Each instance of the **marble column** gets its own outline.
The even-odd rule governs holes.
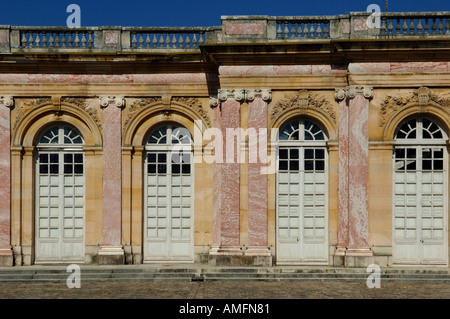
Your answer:
[[[214,164],[214,179],[213,177],[214,202],[213,211],[214,209],[213,246],[210,251],[210,255],[242,255],[242,250],[240,246],[240,174],[239,151],[240,141],[238,132],[236,140],[234,133],[240,131],[240,105],[244,98],[244,90],[219,90],[219,98],[220,104],[215,107],[215,127],[220,129],[222,133],[223,149],[223,157],[217,158]]]
[[[267,147],[267,118],[268,102],[271,98],[271,94],[270,90],[248,90],[246,93],[246,98],[249,104],[248,129],[249,135],[248,190],[248,246],[245,252],[246,256],[270,256],[271,254],[268,245],[268,221],[267,216],[268,206],[267,174],[262,173],[262,169],[267,163],[268,152]],[[266,133],[260,135],[261,130]]]
[[[13,266],[13,252],[11,244],[11,158],[10,139],[11,135],[10,126],[10,109],[13,105],[13,98],[10,96],[0,96],[0,179],[0,260],[0,266]]]
[[[351,86],[343,90],[336,90],[336,98],[341,101],[339,105],[339,187],[338,220],[338,242],[336,256],[372,256],[368,240],[368,171],[369,111],[369,101],[372,97],[372,87],[357,87]]]
[[[103,241],[99,253],[99,264],[124,264],[124,251],[121,240],[121,228],[122,192],[122,173],[121,169],[122,151],[122,138],[121,134],[122,130],[121,113],[124,106],[124,99],[120,97],[107,96],[109,97],[100,97],[100,105],[103,109]]]

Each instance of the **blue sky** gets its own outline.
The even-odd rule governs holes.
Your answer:
[[[122,1],[108,0],[0,0],[0,25],[47,26],[65,26],[67,17],[71,14],[66,12],[67,5],[74,3],[81,7],[81,26],[216,26],[221,24],[220,17],[224,15],[269,15],[273,16],[326,15],[345,14],[351,12],[365,11],[368,5],[373,3],[380,5],[381,11],[385,11],[386,0],[307,0],[225,0],[221,1],[211,0],[155,0],[128,0]],[[389,12],[445,11],[450,11],[450,0],[389,0]]]

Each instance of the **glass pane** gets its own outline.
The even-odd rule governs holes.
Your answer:
[[[40,154],[39,157],[39,162],[42,163],[48,163],[48,154]]]
[[[288,150],[286,149],[280,149],[279,154],[279,158],[282,159],[288,159]]]
[[[77,163],[83,163],[83,154],[74,154],[74,162]]]

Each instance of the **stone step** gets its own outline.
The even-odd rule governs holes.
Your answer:
[[[94,267],[81,267],[81,280],[86,281],[141,281],[164,280],[191,281],[238,280],[278,281],[291,280],[366,280],[371,273],[366,272],[366,269],[350,268],[264,268],[206,267],[170,267],[166,268],[150,267]],[[65,282],[71,273],[66,271],[67,267],[54,267],[0,268],[0,283],[5,282]],[[381,272],[381,280],[390,281],[417,281],[450,282],[450,269],[388,269]]]

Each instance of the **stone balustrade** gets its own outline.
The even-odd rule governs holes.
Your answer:
[[[369,12],[357,12],[344,15],[326,16],[222,16],[222,25],[213,27],[82,27],[78,28],[58,27],[0,26],[0,53],[43,53],[72,51],[89,52],[156,52],[164,50],[170,52],[182,52],[187,51],[200,52],[201,45],[211,45],[223,43],[274,43],[300,41],[355,39],[382,39],[389,38],[450,37],[450,12],[380,13],[378,20]],[[366,23],[369,19],[374,23]]]

